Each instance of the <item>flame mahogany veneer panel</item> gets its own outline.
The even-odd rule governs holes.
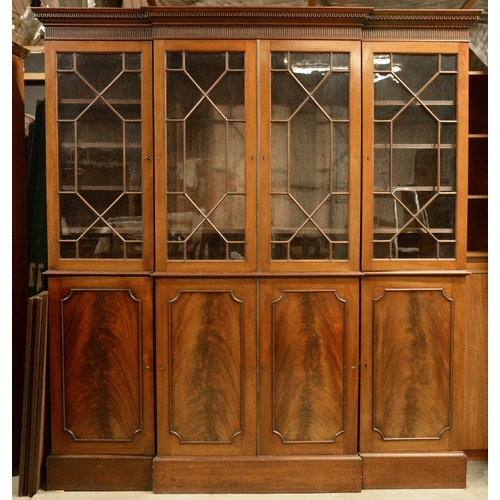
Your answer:
[[[51,342],[52,406],[55,410],[52,425],[53,453],[150,453],[154,453],[154,436],[152,348],[152,281],[147,278],[50,278],[49,283],[50,305],[54,310],[51,316]]]
[[[262,455],[351,455],[357,453],[358,337],[359,333],[359,281],[355,279],[284,279],[262,280],[260,286],[260,325],[259,332],[260,346],[260,419],[259,450]]]
[[[65,428],[73,435],[75,440],[132,440],[135,433],[141,429],[141,401],[140,378],[141,374],[140,343],[141,330],[140,319],[140,301],[131,294],[130,290],[72,290],[71,294],[62,301],[64,378],[65,382],[64,400],[65,416]]]
[[[273,303],[273,410],[274,432],[278,434],[284,442],[333,442],[338,435],[344,432],[343,412],[344,378],[345,303],[336,295],[335,291],[286,292]]]
[[[218,442],[230,443],[235,436],[242,432],[242,304],[230,291],[218,292],[185,292],[181,291],[176,299],[170,302],[170,327],[171,417],[171,431],[178,436],[181,442],[202,443]]]
[[[441,290],[385,290],[384,294],[374,302],[374,383],[373,426],[381,435],[384,440],[422,438],[438,439],[442,433],[450,427],[451,409],[451,347],[453,328],[453,301]]]
[[[428,276],[411,278],[403,277],[367,277],[362,280],[361,358],[360,440],[359,448],[363,458],[366,454],[399,453],[438,453],[461,452],[465,401],[463,392],[465,376],[464,368],[465,330],[465,276]]]

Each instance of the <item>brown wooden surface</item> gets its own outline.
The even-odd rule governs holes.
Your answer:
[[[156,237],[156,304],[153,312],[152,279],[141,277],[51,277],[51,340],[54,453],[48,460],[50,489],[151,489],[151,459],[155,452],[153,420],[157,412],[158,456],[154,462],[154,491],[158,493],[258,493],[360,491],[362,462],[358,452],[358,378],[361,369],[360,447],[366,459],[365,487],[464,487],[465,455],[448,451],[462,449],[462,422],[465,346],[463,335],[465,310],[464,278],[443,275],[465,269],[466,221],[467,107],[460,104],[458,142],[457,260],[444,261],[371,262],[373,124],[369,112],[360,136],[361,98],[365,111],[373,107],[373,74],[368,57],[374,51],[459,53],[459,101],[467,102],[467,43],[433,43],[438,39],[466,40],[466,31],[478,13],[460,12],[363,11],[354,9],[147,9],[113,11],[106,9],[34,9],[48,26],[46,39],[47,67],[48,137],[56,137],[55,50],[122,50],[133,47],[144,51],[144,157],[144,235],[150,245],[145,262],[61,261],[49,247],[49,267],[55,271],[85,273],[138,273],[153,270],[153,242]],[[177,50],[245,50],[247,54],[247,205],[246,218],[249,254],[247,262],[203,262],[166,264],[166,243],[164,97],[155,96],[155,122],[156,227],[153,235],[152,139],[152,86],[165,92],[164,55],[166,47]],[[288,41],[293,33],[300,39],[318,38],[352,53],[351,106],[351,178],[350,260],[335,267],[319,262],[297,262],[270,269],[266,228],[270,227],[269,178],[270,140],[267,133],[269,115],[267,61],[269,49],[322,51],[323,42]],[[62,328],[70,324],[69,336],[89,346],[93,337],[87,313],[77,322],[79,307],[85,305],[111,333],[99,338],[92,356],[99,354],[113,372],[96,394],[85,394],[83,349],[63,345]],[[356,167],[363,142],[363,250],[362,270],[370,271],[420,273],[444,271],[442,276],[363,277],[361,306],[359,290],[360,171]],[[118,399],[119,416],[114,422],[105,386],[134,394],[142,380],[142,430],[127,441],[137,422],[137,405],[129,405],[127,397]],[[131,323],[122,319],[112,322],[112,314],[125,312],[138,320],[137,303],[116,290],[130,289],[141,304],[141,351],[128,334]],[[115,333],[125,341],[116,352],[142,370],[141,375],[121,374],[113,343],[101,344]],[[404,407],[393,378],[381,380],[385,373],[407,373],[414,377]],[[48,141],[49,192],[57,193],[57,143]],[[57,246],[60,213],[49,194],[49,240]],[[413,324],[412,310],[423,320],[409,331],[423,343],[414,349],[397,322]],[[402,293],[406,301],[374,302],[389,288],[414,289]],[[114,305],[104,314],[101,301],[83,299],[82,288],[101,290],[90,295],[111,298]],[[389,334],[380,345],[372,342],[375,316]],[[90,410],[79,401],[81,395],[104,411],[102,416],[83,419]],[[156,409],[153,388],[153,320],[156,324]],[[72,428],[93,439],[77,442],[64,427],[68,417]],[[419,363],[445,362],[423,379]],[[157,38],[153,62],[150,42],[123,42],[132,38],[151,39],[152,32]],[[360,56],[360,40],[380,35],[391,42],[367,42]],[[373,420],[390,435],[403,438],[383,440]],[[366,88],[361,89],[361,64],[366,65]],[[313,276],[318,273],[352,273],[348,276]],[[273,277],[270,272],[295,274],[294,278]],[[66,412],[66,381],[69,388],[69,409],[77,413]],[[423,420],[411,422],[414,409]],[[260,38],[261,54],[256,54],[256,38]],[[404,416],[404,426],[397,421],[398,411]],[[451,420],[451,430],[440,432]],[[362,342],[360,368],[358,341]],[[67,315],[61,324],[61,308]],[[258,111],[257,95],[263,100]],[[105,41],[87,41],[100,36]],[[394,351],[402,366],[395,364]]]
[[[157,353],[158,455],[252,455],[256,453],[256,360],[255,317],[256,288],[253,280],[161,280],[157,280],[157,325],[156,329]]]
[[[119,491],[150,491],[152,487],[152,456],[115,456],[109,455],[105,456],[95,455],[63,455],[51,454],[47,460],[47,490],[88,491],[114,490]]]
[[[439,290],[406,290],[385,290],[383,295],[374,299],[373,394],[373,424],[384,440],[426,438],[437,439],[451,426],[451,364],[453,327],[452,322],[452,301]]]
[[[425,278],[409,280],[405,278],[384,279],[380,277],[362,279],[362,329],[361,386],[360,452],[423,451],[461,451],[463,389],[464,323],[464,278]]]
[[[259,449],[261,454],[356,454],[358,351],[358,280],[342,280],[338,278],[327,280],[311,280],[289,279],[261,280],[260,293],[260,430]]]
[[[429,488],[433,489],[448,488],[466,488],[467,459],[463,453],[423,454],[363,454],[363,489],[418,489]]]
[[[257,493],[309,493],[332,492],[359,492],[361,488],[361,460],[357,455],[349,457],[282,457],[236,459],[226,458],[215,459],[187,458],[155,458],[154,463],[154,481],[153,492],[158,493],[240,493],[244,494]]]
[[[463,449],[480,450],[488,449],[488,274],[474,273],[466,278],[466,298],[467,306],[465,343],[465,370],[464,403]]]
[[[27,225],[26,219],[27,209],[26,169],[25,158],[26,154],[24,89],[24,58],[30,53],[27,49],[13,42],[12,55],[12,225],[12,341],[12,464],[13,470],[17,470],[20,464],[20,453],[22,427],[24,371],[28,296],[28,281],[27,276],[28,266]]]
[[[123,278],[53,278],[49,279],[52,405],[53,413],[52,425],[53,443],[52,452],[70,452],[133,453],[142,454],[154,452],[154,418],[152,320],[152,281],[147,278]]]
[[[19,471],[19,485],[18,492],[19,496],[31,496],[38,492],[46,474],[45,460],[50,449],[49,436],[49,422],[47,418],[49,408],[46,388],[47,384],[47,310],[48,296],[47,292],[43,292],[28,299],[28,318],[27,325],[23,411],[22,418],[21,453]]]

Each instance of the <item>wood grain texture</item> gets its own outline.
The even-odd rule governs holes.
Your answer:
[[[129,290],[72,290],[69,296],[62,301],[63,341],[64,405],[65,427],[75,440],[106,440],[131,441],[136,433],[142,429],[141,386],[141,304]]]
[[[49,278],[49,330],[52,454],[107,454],[152,455],[155,450],[154,419],[153,324],[152,305],[152,279],[147,277],[125,276],[68,276]]]
[[[308,493],[331,492],[359,492],[361,488],[361,458],[357,456],[328,457],[324,456],[318,457],[299,456],[295,457],[201,458],[154,458],[153,493],[220,493],[239,493],[243,494],[258,493]]]
[[[235,436],[242,432],[242,305],[230,291],[220,292],[182,292],[170,303],[170,347],[171,399],[170,403],[171,431],[176,434],[181,442],[218,443],[230,443]]]
[[[47,490],[83,491],[108,491],[112,490],[121,491],[150,491],[152,487],[152,466],[153,456],[81,455],[53,455],[48,456],[47,463]]]
[[[467,306],[466,325],[465,370],[464,404],[463,448],[469,450],[488,450],[488,274],[472,274],[466,278],[466,294]]]
[[[445,295],[442,290],[401,290],[388,290],[374,303],[374,337],[373,426],[382,436],[383,440],[398,439],[438,439],[451,426],[451,351],[453,328],[453,317],[452,300]]]
[[[301,292],[285,292],[273,305],[273,408],[274,432],[281,436],[283,442],[333,442],[338,434],[344,432],[344,370],[345,302],[339,299],[334,291],[305,291]]]
[[[259,416],[259,454],[264,455],[297,456],[313,455],[346,456],[357,454],[358,446],[359,318],[359,280],[355,278],[289,278],[260,279],[259,298]]]
[[[361,454],[363,462],[363,489],[419,489],[466,488],[467,459],[463,453],[456,452],[454,453],[425,453],[417,454],[411,453],[389,454]]]

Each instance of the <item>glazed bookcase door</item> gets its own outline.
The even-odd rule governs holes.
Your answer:
[[[49,268],[62,270],[129,271],[151,270],[153,263],[153,192],[151,86],[151,44],[140,42],[65,42],[47,44],[46,52],[47,94],[47,159]]]
[[[361,291],[362,303],[361,373],[360,422],[360,453],[395,452],[440,452],[461,450],[462,414],[464,323],[464,294],[465,278],[444,277],[412,279],[410,284],[406,277],[392,278],[363,278]]]
[[[260,170],[261,192],[259,213],[261,268],[265,271],[350,271],[359,269],[360,191],[359,159],[360,145],[360,42],[263,41],[260,52],[260,127],[261,131]]]
[[[156,154],[156,271],[243,271],[256,269],[256,97],[255,42],[239,41],[161,41],[155,41],[155,86],[156,92],[155,119]]]
[[[466,44],[441,43],[438,47],[431,44],[417,43],[368,43],[363,44],[363,208],[365,212],[363,229],[362,270],[424,269],[464,269],[466,249],[467,157],[467,80],[468,54]]]

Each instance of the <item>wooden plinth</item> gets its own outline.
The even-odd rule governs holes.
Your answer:
[[[152,487],[152,457],[129,456],[80,455],[52,455],[47,458],[47,490],[61,490],[74,491],[78,490],[89,491],[96,491],[100,490],[109,491],[115,490],[120,491],[150,491]]]
[[[407,453],[393,454],[361,454],[363,462],[363,489],[415,489],[462,488],[466,487],[467,458],[462,452],[454,453],[440,453],[418,454]]]
[[[153,460],[153,493],[220,493],[309,493],[332,492],[360,492],[362,484],[362,464],[360,456],[324,457],[299,457],[233,458],[204,458],[158,457]]]

